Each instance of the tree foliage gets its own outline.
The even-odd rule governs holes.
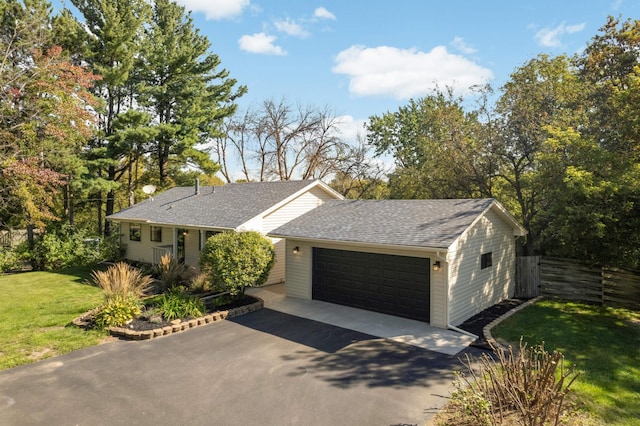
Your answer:
[[[395,159],[396,169],[389,177],[390,197],[429,198],[445,198],[487,196],[497,198],[521,220],[528,232],[522,250],[525,254],[546,254],[574,258],[592,263],[640,267],[640,239],[637,231],[640,227],[640,116],[637,107],[640,97],[640,21],[609,19],[584,51],[574,57],[540,55],[517,68],[500,91],[496,105],[490,106],[485,95],[475,109],[441,91],[410,102],[396,112],[370,117],[368,141],[380,154],[391,153]]]

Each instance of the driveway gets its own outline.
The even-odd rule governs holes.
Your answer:
[[[422,425],[446,402],[451,390],[452,371],[459,368],[458,357],[439,353],[267,309],[230,320],[218,322],[164,338],[138,342],[119,341],[82,350],[33,364],[0,372],[0,425],[177,425]]]

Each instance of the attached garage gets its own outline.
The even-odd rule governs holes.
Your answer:
[[[391,255],[314,247],[312,254],[313,258],[312,283],[312,298],[318,300],[429,322],[430,260],[425,258]]]
[[[513,295],[515,287],[515,239],[526,234],[523,228],[495,199],[467,199],[463,200],[348,200],[330,201],[272,231],[269,236],[286,239],[285,291],[288,297],[319,300],[427,322],[433,326],[445,328],[456,326],[477,313]]]

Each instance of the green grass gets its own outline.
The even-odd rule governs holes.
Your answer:
[[[103,299],[102,292],[97,288],[84,283],[91,271],[91,267],[78,267],[56,272],[33,272],[0,276],[0,369],[6,369],[97,344],[106,336],[102,331],[87,331],[68,325],[74,318],[100,304]]]
[[[509,341],[516,347],[521,335],[531,345],[539,344],[544,340],[546,351],[556,350],[563,353],[568,365],[575,364],[582,374],[572,388],[584,407],[604,424],[613,425],[640,425],[640,312],[621,309],[607,308],[571,302],[545,300],[528,307],[514,315],[502,323],[492,331],[493,336]]]

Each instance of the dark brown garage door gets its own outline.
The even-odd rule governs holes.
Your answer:
[[[320,248],[313,248],[313,282],[312,295],[314,299],[389,314],[429,322],[430,259]]]

